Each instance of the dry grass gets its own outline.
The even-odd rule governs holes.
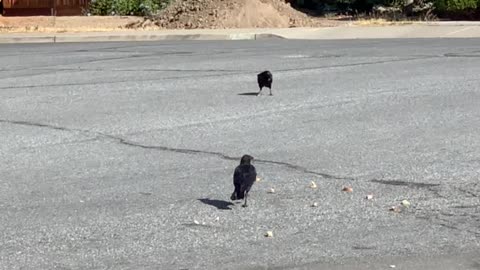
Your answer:
[[[374,18],[376,19],[361,19],[353,21],[353,25],[360,26],[382,26],[401,25],[408,25],[413,24],[416,22],[414,21],[406,21],[408,20],[402,21],[391,21],[384,19],[378,19]]]
[[[109,32],[116,31],[114,32],[142,31],[146,31],[159,30],[159,27],[150,27],[135,29],[129,29],[121,27],[115,28],[86,27],[71,27],[67,28],[51,27],[40,27],[36,26],[20,28],[21,27],[4,27],[0,26],[0,33],[64,33],[68,32],[71,33],[94,32]]]
[[[143,18],[130,16],[120,17],[122,16],[88,16],[80,16],[58,17],[43,16],[21,17],[4,17],[0,16],[0,33],[33,33],[31,32],[48,33],[75,32],[94,32],[117,31],[130,31],[124,27],[130,23],[143,20]],[[141,30],[156,30],[152,26],[151,28]]]
[[[150,24],[143,27],[131,28],[126,28],[127,25],[134,25],[143,22],[143,18],[139,17],[129,16],[76,16],[60,17],[42,16],[20,17],[4,17],[0,16],[0,33],[61,33],[68,32],[72,33],[87,32],[98,32],[117,31],[121,32],[128,31],[146,31],[166,29]],[[405,25],[416,23],[413,21],[390,21],[383,19],[353,19],[350,21],[337,22],[338,25],[348,24],[358,26],[378,26]],[[318,24],[312,23],[313,28],[314,26],[326,27],[326,23]],[[235,28],[235,24],[230,26]],[[336,21],[334,20],[326,20],[329,21]]]

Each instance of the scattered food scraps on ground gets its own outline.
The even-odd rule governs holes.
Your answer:
[[[275,193],[275,189],[273,188],[271,188],[266,192],[271,193]]]
[[[273,232],[272,231],[268,231],[265,233],[265,237],[273,237]]]
[[[367,200],[372,200],[373,199],[373,195],[372,194],[368,194],[366,197]]]
[[[353,192],[353,189],[350,187],[344,187],[342,190],[342,191],[347,192]]]
[[[310,206],[315,207],[319,206],[318,205],[318,204],[319,203],[315,202]]]
[[[401,203],[403,206],[407,208],[410,207],[411,204],[410,203],[408,200],[403,200]]]
[[[310,186],[310,188],[314,189],[318,187],[317,186],[315,182],[313,181],[311,181]]]
[[[401,212],[401,211],[400,207],[396,206],[393,206],[389,208],[389,211],[395,212],[399,213],[397,212]]]

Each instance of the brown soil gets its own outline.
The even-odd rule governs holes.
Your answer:
[[[164,28],[173,29],[218,28],[258,28],[265,27],[274,28],[297,27],[324,27],[341,25],[346,23],[335,18],[329,19],[309,16],[291,7],[291,5],[284,0],[175,0],[169,7],[153,18],[145,20],[141,23],[132,24],[128,27],[137,28],[146,27],[154,25]]]
[[[293,8],[284,0],[175,0],[169,7],[153,18],[145,19],[140,17],[126,16],[78,16],[58,17],[42,16],[20,17],[0,17],[0,32],[80,32],[103,31],[151,30],[162,29],[189,29],[208,28],[212,29],[225,28],[259,28],[263,27],[270,28],[299,27],[326,27],[342,25],[347,22],[333,18],[329,19],[309,16]]]

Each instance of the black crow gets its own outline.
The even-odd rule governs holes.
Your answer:
[[[263,71],[257,75],[257,80],[260,90],[257,94],[257,96],[260,94],[263,88],[264,87],[265,87],[269,88],[270,92],[270,95],[272,95],[271,89],[272,85],[273,79],[272,75],[270,71]]]
[[[241,159],[240,164],[235,169],[233,177],[233,181],[235,189],[231,196],[231,200],[237,200],[244,199],[245,201],[242,207],[247,207],[247,199],[248,193],[256,180],[257,173],[255,167],[251,163],[253,157],[249,155],[243,155]]]

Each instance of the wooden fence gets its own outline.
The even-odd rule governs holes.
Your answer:
[[[81,15],[84,8],[86,8],[90,0],[0,0],[3,1],[3,16],[37,16],[41,15],[46,16],[64,16]]]

